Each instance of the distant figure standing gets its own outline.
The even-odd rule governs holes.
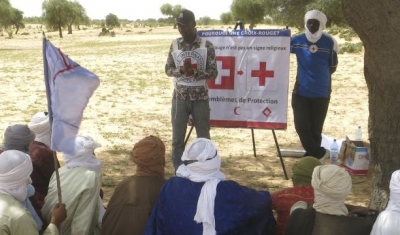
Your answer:
[[[210,138],[210,111],[208,91],[206,79],[216,79],[218,72],[215,57],[215,50],[213,45],[209,40],[202,39],[197,36],[195,16],[193,12],[185,9],[179,13],[177,19],[178,30],[182,37],[172,41],[165,67],[165,71],[168,76],[173,77],[174,87],[171,112],[172,132],[172,158],[175,171],[182,163],[181,158],[185,147],[184,141],[190,114],[194,121],[197,137]]]
[[[322,161],[329,156],[329,152],[323,147],[321,147],[322,131],[330,100],[331,86],[331,76],[336,70],[338,59],[337,55],[338,49],[336,41],[330,36],[323,32],[327,21],[325,14],[317,10],[310,10],[305,15],[305,33],[295,36],[291,40],[291,53],[296,54],[297,60],[297,72],[296,81],[292,95],[292,104],[295,128],[298,134],[303,147],[306,152],[303,156],[313,156]]]
[[[237,29],[239,25],[239,29],[242,30],[244,29],[244,22],[241,20],[237,20],[235,25],[234,30],[238,30]]]

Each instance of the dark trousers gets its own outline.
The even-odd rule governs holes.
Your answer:
[[[326,152],[325,148],[321,147],[322,133],[323,126],[326,116],[329,105],[330,98],[308,98],[293,94],[292,97],[292,106],[294,117],[294,122],[296,131],[298,134],[303,147],[306,152],[304,156],[311,156],[315,157],[319,159],[323,157]]]
[[[181,158],[185,148],[184,142],[186,133],[188,120],[190,115],[193,117],[194,125],[196,130],[197,138],[201,138],[199,137],[210,139],[210,111],[209,100],[197,100],[191,101],[188,96],[187,100],[173,98],[172,101],[171,117],[172,127],[172,159],[175,170],[182,164]]]

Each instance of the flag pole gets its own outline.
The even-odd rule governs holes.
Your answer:
[[[46,44],[47,40],[44,31],[43,34],[43,40],[42,47],[43,55],[44,73],[44,77],[46,89],[47,103],[48,109],[49,121],[51,133],[52,133],[53,113],[52,114],[51,101],[51,93],[49,79],[49,72],[47,59],[46,54]],[[53,158],[55,170],[56,179],[58,196],[58,202],[61,206],[62,202],[62,198],[59,173],[58,167],[59,169],[59,165],[57,164],[58,160],[56,151],[52,151],[53,153]]]

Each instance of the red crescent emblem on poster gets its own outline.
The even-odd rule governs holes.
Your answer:
[[[237,115],[241,115],[238,113],[238,109],[241,107],[235,107],[234,110],[234,114]]]

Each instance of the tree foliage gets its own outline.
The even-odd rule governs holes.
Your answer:
[[[106,23],[107,27],[119,27],[120,25],[120,23],[118,17],[114,14],[111,13],[106,16]]]
[[[0,0],[0,26],[4,26],[7,21],[9,21],[13,14],[13,9],[9,1],[10,0]]]
[[[304,28],[304,16],[306,12],[313,9],[317,9],[323,12],[327,15],[328,21],[328,26],[334,24],[340,26],[346,25],[341,8],[341,0],[297,0],[293,1],[281,0],[262,0],[267,8],[267,13],[273,20],[276,23],[293,27],[300,29]]]
[[[72,25],[86,24],[89,20],[85,10],[79,3],[75,1],[61,0],[45,0],[42,5],[43,13],[43,18],[47,28],[51,30],[58,30],[61,38],[62,36],[62,28],[68,27],[68,33],[72,33]]]
[[[231,7],[231,10],[235,20],[242,20],[247,23],[251,23],[250,24],[249,28],[252,29],[255,24],[262,22],[265,16],[267,11],[266,6],[263,2],[263,0],[233,0]]]
[[[24,17],[24,21],[25,23],[34,24],[41,24],[43,23],[43,19],[42,16],[35,16],[33,17]]]
[[[175,20],[178,16],[180,12],[184,9],[181,5],[177,4],[179,5],[172,6],[172,5],[168,3],[163,5],[160,8],[161,13],[166,16],[169,16],[171,21],[173,22],[174,26],[174,28],[176,28],[176,24]]]
[[[235,23],[234,22],[234,20],[231,12],[226,12],[228,13],[222,13],[220,16],[221,23],[226,25],[229,24]]]
[[[212,21],[212,19],[210,17],[206,16],[204,17],[199,18],[198,23],[198,24],[203,25],[210,25]]]
[[[69,6],[68,1],[66,0],[45,0],[42,5],[43,13],[43,18],[46,25],[47,29],[52,30],[57,30],[59,31],[59,35],[61,38],[63,37],[62,32],[62,28],[67,26],[67,17],[68,11],[66,10]]]
[[[23,22],[23,12],[15,8],[12,8],[12,11],[13,13],[9,21],[6,25],[6,27],[9,26],[14,26],[16,29],[15,35],[16,33],[17,35],[20,28],[25,28],[25,24]]]
[[[74,25],[78,26],[78,30],[80,24],[88,24],[88,23],[90,20],[86,13],[86,11],[83,7],[79,2],[73,2],[69,1],[68,4],[69,5],[66,11],[68,14],[66,16],[68,30],[68,34],[72,34],[72,25]]]

